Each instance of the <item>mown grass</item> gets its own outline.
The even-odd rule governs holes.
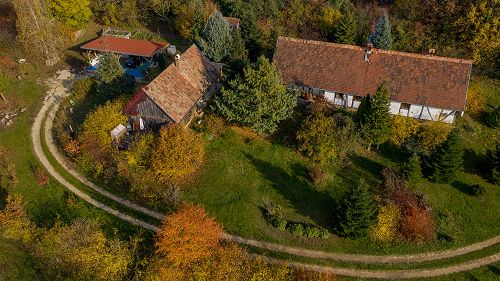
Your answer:
[[[0,228],[0,281],[9,281],[13,280],[20,281],[30,281],[39,280],[39,278],[35,268],[35,265],[31,258],[23,248],[20,242],[9,239],[3,238],[3,232]]]
[[[357,253],[372,253],[376,254],[421,252],[431,250],[456,247],[489,238],[498,234],[500,227],[498,213],[500,206],[498,188],[478,176],[461,173],[458,180],[471,183],[480,183],[488,189],[486,195],[479,197],[470,196],[455,186],[444,184],[435,184],[423,179],[415,188],[425,193],[438,219],[441,231],[453,238],[452,242],[444,244],[439,242],[378,244],[369,239],[352,240],[333,235],[326,240],[300,238],[270,226],[264,219],[262,209],[265,203],[269,201],[283,205],[287,219],[316,224],[334,231],[333,219],[337,202],[348,188],[360,177],[366,178],[375,187],[378,181],[378,176],[383,167],[389,165],[398,165],[406,159],[396,162],[374,152],[370,152],[355,156],[349,165],[336,169],[332,167],[328,170],[329,176],[326,183],[320,186],[312,185],[307,174],[307,167],[312,164],[299,154],[283,146],[271,143],[255,135],[249,136],[238,128],[238,132],[231,130],[225,135],[209,143],[206,161],[197,180],[189,185],[185,193],[186,200],[202,204],[222,223],[228,232],[241,235],[245,237],[310,248],[333,251]]]

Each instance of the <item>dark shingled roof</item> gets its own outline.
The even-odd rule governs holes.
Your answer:
[[[125,113],[131,115],[137,115],[136,104],[144,100],[146,95],[176,122],[180,122],[190,110],[202,97],[210,86],[217,81],[220,73],[213,63],[208,60],[194,44],[184,52],[179,60],[169,66],[150,83],[139,91],[136,95],[127,105],[124,110]]]
[[[96,39],[81,46],[82,49],[116,53],[123,54],[145,57],[152,57],[159,52],[168,45],[167,43],[153,42],[144,40],[130,39],[117,37],[108,35]]]
[[[372,48],[372,53],[368,63],[364,59],[366,48],[355,46],[296,39],[279,36],[274,61],[286,84],[292,84],[361,96],[375,93],[377,87],[385,80],[389,81],[391,100],[407,103],[424,105],[441,108],[464,111],[467,91],[471,72],[472,61],[468,60],[415,54],[383,50]]]

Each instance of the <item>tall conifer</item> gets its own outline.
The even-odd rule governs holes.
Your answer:
[[[455,128],[448,136],[447,140],[443,143],[437,149],[432,156],[432,178],[435,182],[442,183],[449,183],[453,181],[456,177],[456,173],[462,165],[463,161],[462,157],[463,153],[460,146],[460,140],[459,131]]]

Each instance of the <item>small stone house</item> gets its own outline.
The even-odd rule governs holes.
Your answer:
[[[290,88],[298,88],[315,96],[322,96],[328,101],[341,107],[357,109],[363,97],[374,94],[377,88],[384,80],[388,81],[391,97],[390,110],[391,114],[406,116],[424,120],[431,120],[452,123],[457,116],[461,116],[465,110],[466,100],[472,65],[472,61],[468,60],[391,51],[372,48],[298,39],[279,37],[274,58],[274,62],[284,81]]]
[[[212,94],[218,91],[220,87],[219,78],[221,71],[218,66],[205,57],[203,53],[193,44],[181,56],[177,56],[174,62],[169,66],[150,83],[142,88],[128,103],[124,109],[124,113],[129,116],[129,120],[134,130],[138,130],[141,127],[145,127],[155,130],[170,123],[189,124],[193,117],[202,112],[208,100]]]

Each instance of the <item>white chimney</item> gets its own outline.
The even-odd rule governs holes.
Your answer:
[[[178,54],[176,54],[174,58],[174,62],[175,66],[179,67],[179,64],[181,56]]]

